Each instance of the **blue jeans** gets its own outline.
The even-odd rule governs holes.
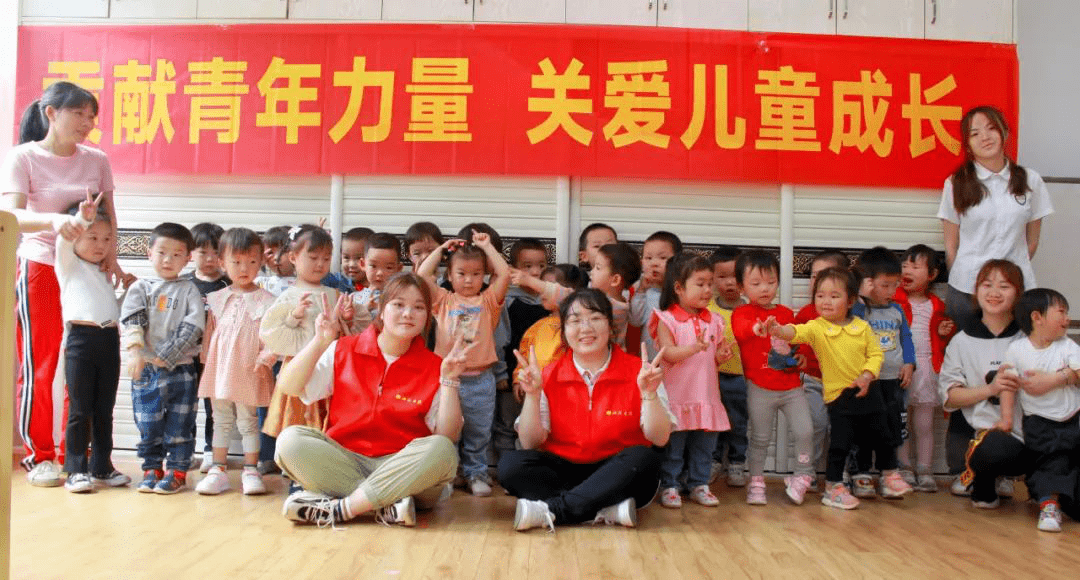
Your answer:
[[[464,375],[460,377],[460,401],[464,423],[460,444],[461,469],[466,479],[478,477],[489,481],[487,463],[488,451],[491,441],[496,398],[495,378],[491,368],[477,375]]]
[[[712,463],[712,458],[719,432],[698,430],[674,431],[670,435],[661,466],[661,484],[662,488],[678,487],[677,481],[685,466],[687,473],[686,482],[689,489],[708,484]]]
[[[161,469],[164,461],[166,469],[186,472],[189,468],[194,447],[193,432],[197,397],[196,369],[193,363],[178,365],[171,370],[157,367],[149,364],[145,365],[138,379],[132,381],[131,391],[135,422],[140,432],[140,441],[137,447],[138,456],[142,459],[142,470]]]
[[[723,463],[725,458],[732,464],[742,464],[746,462],[746,455],[748,446],[747,431],[748,420],[746,383],[743,375],[731,375],[721,374],[719,378],[719,387],[723,404],[726,410],[731,427],[730,431],[718,433],[716,449],[713,457],[716,462]]]

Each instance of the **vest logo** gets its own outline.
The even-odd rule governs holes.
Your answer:
[[[405,401],[413,404],[419,406],[423,404],[423,401],[418,399],[412,399],[403,396],[399,394],[395,394],[394,397],[397,400]]]
[[[606,416],[617,416],[630,417],[634,416],[634,412],[630,411],[608,410],[604,412]]]

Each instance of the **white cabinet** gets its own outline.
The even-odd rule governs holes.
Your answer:
[[[763,31],[820,34],[836,34],[836,4],[844,0],[750,0],[748,14],[748,28],[752,31]]]
[[[657,4],[664,0],[566,0],[566,22],[577,24],[595,24],[657,26]]]
[[[473,21],[473,4],[475,0],[383,0],[382,7],[382,18],[386,20],[407,21]]]
[[[173,18],[182,19],[189,19],[197,17],[197,0],[111,0],[110,17],[119,18],[169,19]]]
[[[382,12],[382,0],[289,0],[288,17],[292,19],[350,20],[379,20]],[[114,2],[123,0],[113,0]]]
[[[109,0],[22,0],[22,17],[49,17],[80,18],[109,17]]]
[[[287,0],[198,0],[197,17],[207,19],[263,19],[286,18],[288,6]]]
[[[659,0],[659,7],[657,22],[659,26],[673,27],[742,30],[746,30],[748,22],[748,0]]]
[[[906,38],[924,38],[924,5],[927,0],[836,0],[836,30],[838,34],[847,35]]]
[[[480,22],[538,23],[562,23],[566,21],[566,0],[475,0],[474,13],[474,20]]]
[[[925,37],[929,39],[960,40],[1002,43],[1013,43],[1013,0],[926,0],[925,17]]]

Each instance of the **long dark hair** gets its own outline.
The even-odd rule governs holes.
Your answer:
[[[684,252],[676,255],[669,259],[667,264],[659,302],[660,309],[665,310],[678,303],[678,297],[676,293],[676,284],[680,285],[685,288],[687,282],[695,272],[702,271],[712,272],[712,268],[706,258]]]
[[[49,121],[45,113],[45,109],[50,106],[57,110],[64,109],[78,109],[90,104],[96,117],[99,110],[98,102],[92,93],[70,82],[60,81],[49,86],[43,93],[40,99],[30,104],[24,112],[20,123],[19,134],[19,144],[35,141],[41,141],[46,137],[49,127]]]
[[[1009,128],[1002,113],[996,108],[989,106],[981,106],[970,109],[961,119],[961,136],[966,159],[952,175],[953,195],[954,206],[958,215],[964,215],[968,209],[980,203],[988,192],[977,177],[974,158],[969,143],[969,137],[973,120],[976,114],[983,114],[992,128],[998,131],[1001,136],[1003,146],[1009,135]],[[1006,163],[1010,172],[1008,191],[1018,198],[1022,198],[1030,189],[1027,183],[1027,171],[1005,154]]]

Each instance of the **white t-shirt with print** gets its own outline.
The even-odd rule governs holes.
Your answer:
[[[1014,366],[1007,372],[1016,372],[1020,377],[1030,370],[1045,372],[1056,372],[1066,368],[1080,371],[1080,345],[1067,337],[1060,338],[1044,349],[1037,349],[1029,338],[1024,337],[1010,344],[1003,362]],[[1080,388],[1075,385],[1067,385],[1040,395],[1033,395],[1021,390],[1018,400],[1025,416],[1034,415],[1055,421],[1065,421],[1080,411]]]

